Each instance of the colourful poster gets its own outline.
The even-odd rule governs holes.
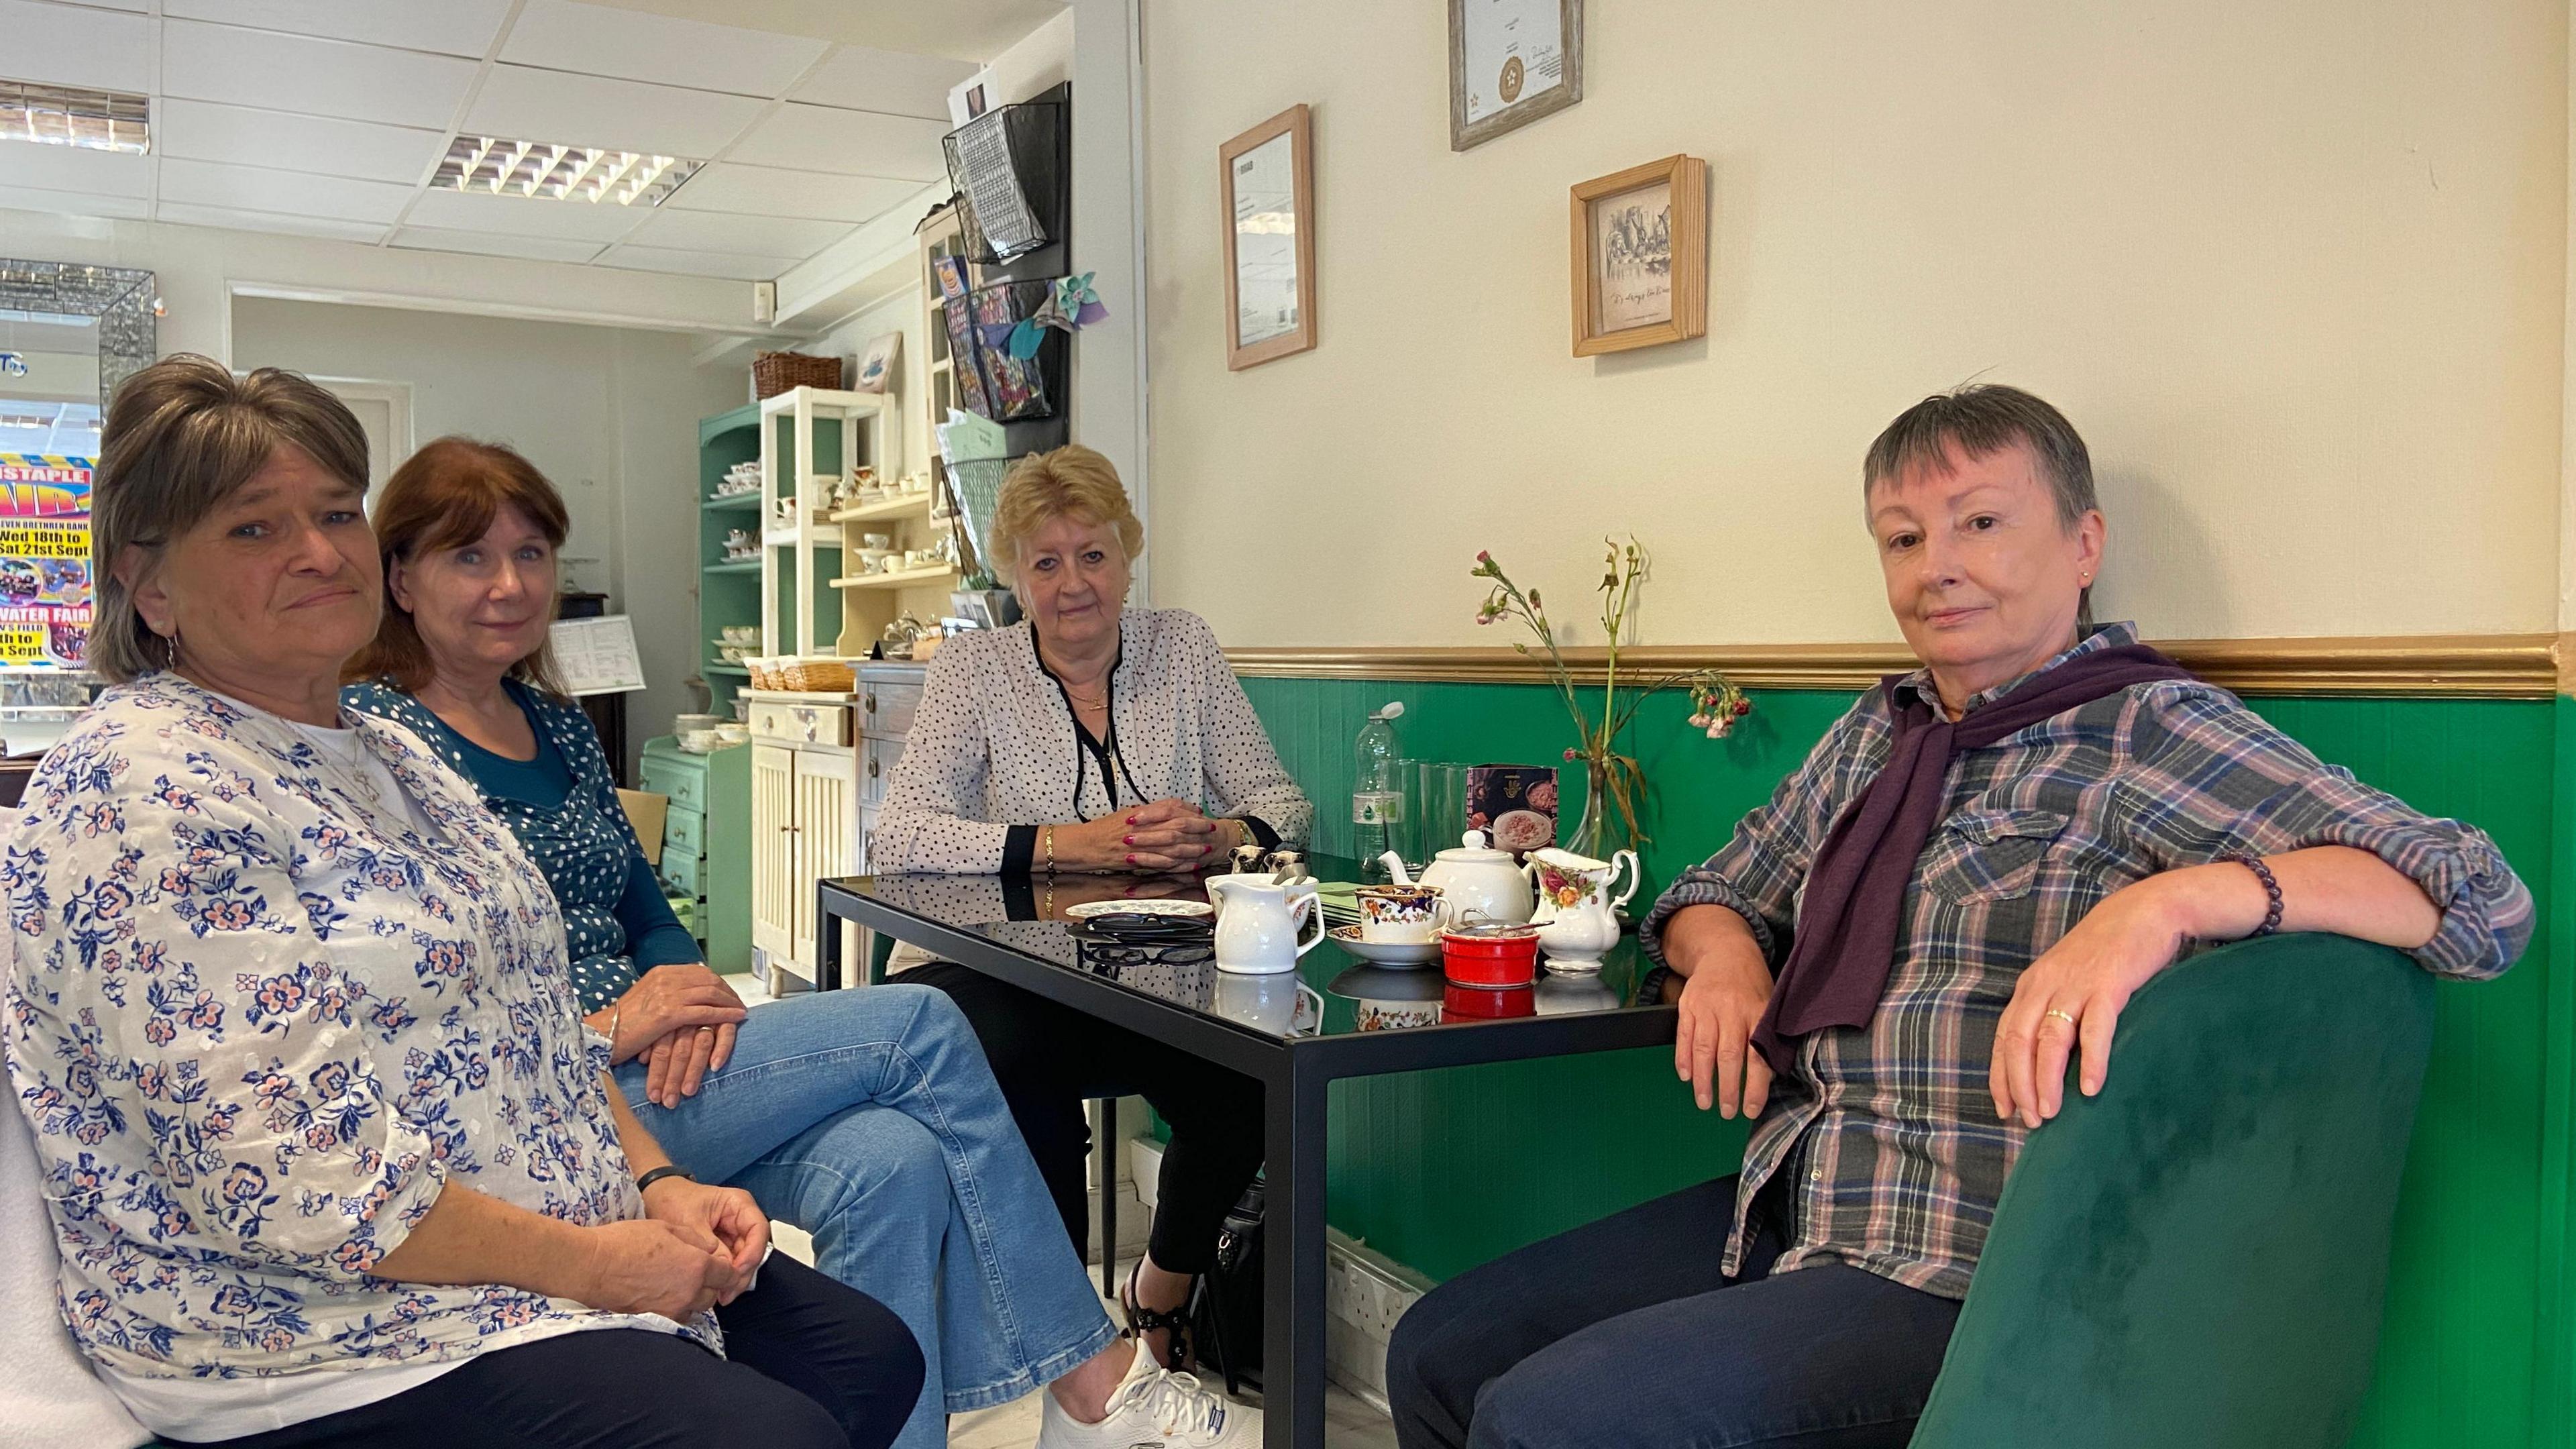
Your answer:
[[[90,508],[93,473],[90,459],[59,455],[0,453],[0,667],[82,666],[92,614]]]

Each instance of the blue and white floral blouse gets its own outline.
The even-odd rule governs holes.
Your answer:
[[[579,1023],[562,919],[542,877],[470,788],[404,729],[343,709],[367,751],[386,766],[437,837],[419,835],[400,809],[368,808],[364,781],[281,720],[246,710],[166,673],[110,689],[34,773],[21,811],[0,841],[0,896],[9,929],[4,1038],[14,1096],[33,1126],[59,1246],[65,1315],[89,1355],[121,1375],[179,1379],[439,1363],[580,1328],[674,1326],[497,1285],[446,1288],[384,1281],[368,1271],[405,1239],[451,1178],[526,1209],[589,1225],[643,1214],[605,1096],[606,1044]],[[712,1315],[681,1330],[718,1346]]]

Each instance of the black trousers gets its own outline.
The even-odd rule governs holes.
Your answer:
[[[1171,1272],[1198,1275],[1211,1267],[1222,1219],[1258,1173],[1264,1156],[1263,1088],[1258,1081],[952,962],[935,962],[901,973],[902,981],[933,986],[949,994],[970,1021],[1077,1251],[1088,1251],[1087,1166],[1091,1137],[1083,1106],[1091,1098],[1142,1095],[1171,1126],[1173,1135],[1162,1160],[1150,1248],[1155,1264]]]
[[[717,1311],[727,1340],[725,1359],[677,1336],[635,1328],[572,1332],[485,1353],[452,1372],[387,1399],[267,1432],[221,1441],[222,1449],[643,1449],[744,1443],[764,1449],[885,1449],[906,1422],[924,1379],[922,1352],[900,1320],[879,1302],[778,1253],[760,1269],[758,1286]]]

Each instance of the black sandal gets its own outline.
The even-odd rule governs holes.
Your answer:
[[[1143,1308],[1136,1298],[1136,1283],[1142,1264],[1141,1259],[1133,1265],[1119,1292],[1119,1302],[1126,1325],[1126,1336],[1137,1338],[1141,1352],[1145,1336],[1153,1332],[1166,1331],[1171,1335],[1163,1367],[1173,1371],[1185,1371],[1190,1360],[1190,1322],[1186,1305],[1180,1310],[1164,1311]]]

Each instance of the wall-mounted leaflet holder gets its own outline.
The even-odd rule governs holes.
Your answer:
[[[978,265],[996,265],[1022,258],[1061,241],[1068,233],[1070,163],[1067,88],[1060,87],[1040,99],[998,107],[948,134],[942,142],[951,181],[961,199],[961,251]]]

